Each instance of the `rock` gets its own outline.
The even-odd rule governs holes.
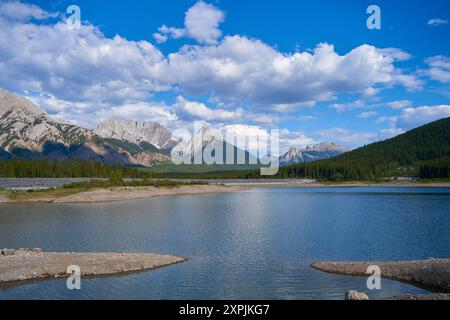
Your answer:
[[[2,249],[1,254],[6,256],[10,256],[15,254],[16,252],[17,251],[13,249],[9,249],[6,248]]]
[[[351,291],[347,291],[345,295],[345,300],[359,301],[360,300],[369,300],[369,298],[367,294],[363,292],[359,292],[355,290],[349,290]]]

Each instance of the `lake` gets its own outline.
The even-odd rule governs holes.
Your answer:
[[[342,260],[403,260],[450,257],[450,188],[388,187],[321,187],[317,188],[280,187],[276,188],[257,188],[242,192],[220,194],[164,197],[126,202],[87,204],[0,204],[0,248],[39,247],[49,251],[119,251],[164,253],[188,257],[188,262],[151,271],[126,275],[82,280],[81,290],[68,291],[65,279],[38,281],[11,287],[0,287],[0,299],[263,299],[342,299],[346,290],[353,289],[367,292],[371,299],[384,298],[403,293],[427,293],[427,291],[409,285],[382,279],[382,289],[369,291],[366,287],[366,278],[334,275],[310,269],[310,263],[317,261]]]

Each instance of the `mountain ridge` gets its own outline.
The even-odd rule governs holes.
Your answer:
[[[71,160],[87,160],[113,164],[151,167],[158,164],[167,163],[171,160],[171,154],[173,150],[186,154],[190,154],[193,160],[204,154],[208,155],[214,159],[216,150],[222,143],[223,151],[234,150],[233,164],[240,169],[259,165],[259,159],[246,150],[242,150],[215,134],[216,129],[204,126],[201,133],[194,134],[192,140],[186,144],[180,139],[173,136],[171,132],[157,122],[134,120],[111,119],[101,122],[93,129],[87,129],[71,124],[59,122],[53,119],[42,109],[29,99],[0,88],[0,159],[18,158],[23,159],[46,159],[58,161]],[[293,163],[306,162],[336,156],[345,150],[333,143],[321,143],[314,146],[299,150],[294,147],[280,159],[281,165],[288,165]],[[230,164],[224,151],[223,162]],[[241,159],[245,159],[245,164],[238,165]],[[206,163],[203,158],[202,164]]]
[[[161,150],[170,150],[178,143],[178,139],[174,139],[169,131],[163,126],[158,123],[150,121],[129,120],[109,119],[98,124],[94,131],[98,136],[105,138],[113,138],[119,140],[123,140],[138,144],[142,142],[147,142]]]
[[[99,136],[92,130],[83,128],[70,124],[60,123],[50,118],[46,112],[27,99],[4,90],[0,88],[0,144],[1,152],[0,157],[7,159],[13,157],[28,159],[71,160],[89,160],[103,162],[111,164],[151,166],[156,163],[170,160],[167,154],[155,147],[144,143],[136,144],[128,143],[112,138],[106,139]]]
[[[334,143],[322,142],[312,146],[307,146],[306,148],[302,149],[295,147],[291,147],[284,155],[280,157],[280,166],[285,166],[298,163],[302,163],[311,162],[315,161],[334,157],[343,154],[349,150]]]

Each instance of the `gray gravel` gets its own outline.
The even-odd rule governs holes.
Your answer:
[[[427,260],[410,261],[388,262],[320,262],[312,264],[313,268],[326,272],[345,275],[368,276],[367,271],[368,266],[373,265],[379,266],[381,270],[381,277],[413,284],[420,286],[426,287],[438,293],[450,293],[450,259],[429,259]]]
[[[15,283],[20,281],[38,279],[68,277],[67,270],[69,266],[75,265],[80,267],[81,277],[86,276],[94,276],[118,274],[122,273],[143,271],[178,263],[185,261],[186,259],[181,257],[166,255],[147,253],[75,253],[67,252],[63,253],[49,252],[42,251],[41,249],[18,249],[11,255],[0,254],[0,283]]]

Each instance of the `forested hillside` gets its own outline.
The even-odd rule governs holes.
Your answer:
[[[29,160],[14,159],[10,160],[0,161],[0,178],[71,178],[86,177],[107,178],[119,174],[120,176],[132,178],[141,178],[150,176],[149,172],[130,167],[122,166],[114,166],[91,161],[60,161],[38,160]]]
[[[388,140],[372,144],[344,154],[338,157],[308,164],[293,165],[285,168],[281,168],[277,177],[281,178],[290,177],[304,177],[329,180],[368,180],[385,177],[406,176],[419,176],[423,178],[448,178],[450,161],[450,118],[445,118],[410,131]]]

